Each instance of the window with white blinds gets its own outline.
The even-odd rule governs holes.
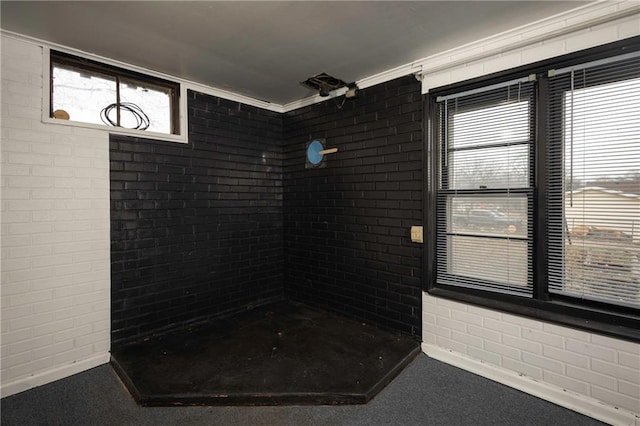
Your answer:
[[[428,292],[432,295],[640,341],[640,36],[496,74],[457,85],[433,89],[427,96],[428,124],[426,223],[428,253],[425,259]]]
[[[533,206],[532,178],[534,130],[534,83],[526,78],[484,88],[437,98],[436,103],[438,117],[439,183],[436,192],[436,255],[437,283],[442,284],[526,296],[532,296],[532,237],[531,229]]]
[[[638,52],[549,72],[547,179],[546,221],[548,250],[548,291],[553,293],[625,306],[640,307],[640,56]]]

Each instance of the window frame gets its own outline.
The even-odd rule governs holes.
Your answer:
[[[439,158],[438,169],[441,173],[437,182],[437,193],[441,198],[470,197],[478,196],[480,198],[493,195],[497,198],[512,194],[523,197],[526,201],[526,205],[533,205],[533,181],[533,174],[529,173],[527,177],[527,185],[522,187],[498,188],[451,188],[453,174],[448,164],[452,161],[448,157],[449,153],[458,150],[466,151],[496,148],[496,144],[484,144],[470,147],[454,148],[449,148],[449,139],[445,143],[447,153]],[[535,93],[525,95],[524,101],[528,103],[528,126],[531,130],[528,134],[528,138],[515,144],[498,144],[502,147],[523,146],[528,147],[527,163],[532,164],[535,153],[535,126],[532,125],[535,119]],[[497,106],[504,102],[501,95],[494,101],[485,100],[481,103],[474,103],[455,113],[447,109],[444,117],[440,117],[440,121],[449,121],[451,115],[462,112],[478,111],[482,109]],[[530,233],[531,226],[528,222],[525,236],[510,237],[526,243],[528,252],[532,252],[533,248],[532,237]],[[436,216],[437,229],[436,246],[440,235],[457,234],[446,230],[446,219],[438,225]],[[480,232],[475,235],[479,238],[488,238],[500,240],[507,240],[507,235],[501,235],[488,237]],[[465,278],[461,276],[445,273],[444,275],[454,281]],[[526,268],[528,276],[532,263],[528,257]],[[491,88],[486,92],[492,92],[506,88],[506,86],[498,88]],[[478,280],[480,287],[489,283]],[[509,86],[514,86],[519,83],[507,82]],[[436,196],[436,212],[439,205]],[[521,84],[525,79],[518,79]]]
[[[574,89],[570,82],[571,71],[566,70],[559,74],[555,72],[547,81],[552,82],[558,87],[549,91],[550,95],[546,103],[550,108],[549,116],[553,119],[547,127],[550,135],[554,134],[556,139],[562,139],[566,141],[568,137],[566,116],[567,112],[567,97]],[[607,71],[616,72],[617,69],[610,70],[611,63],[615,64],[622,69],[629,68],[629,63],[624,61],[632,60],[636,64],[640,63],[639,52],[635,52],[634,57],[618,59],[617,61],[595,61],[600,64],[589,64],[585,67],[578,66],[577,73],[584,69],[588,75],[589,84],[585,81],[577,83],[575,90],[579,91],[605,87],[605,86],[618,83],[626,83],[632,80],[640,80],[640,72],[632,76],[618,76],[614,78],[609,75],[604,76],[600,74],[604,66]],[[558,260],[568,262],[566,256],[559,254],[568,250],[565,239],[572,240],[571,232],[565,235],[569,226],[564,222],[561,226],[556,220],[554,226],[548,226],[550,246],[555,246],[554,250],[549,249],[547,256],[552,265],[556,265],[556,273],[551,275],[556,281],[565,274],[564,266],[562,272],[558,271]],[[556,145],[549,148],[555,150],[555,159],[551,161],[547,158],[550,163],[557,162],[556,167],[548,166],[549,181],[560,181],[567,185],[571,184],[571,178],[567,181],[565,177],[567,172],[563,163],[568,158],[566,154],[558,154],[559,150],[567,150],[566,146]],[[550,208],[547,212],[556,210],[554,217],[558,217],[557,212],[560,204],[566,204],[566,189],[564,193],[557,188],[547,188],[550,194],[548,198],[555,208]],[[549,283],[550,293],[561,294],[565,293],[569,296],[572,291],[553,289],[554,285]],[[617,303],[604,301],[604,305],[623,306],[625,301]],[[568,207],[562,209],[564,213],[563,219],[569,219]],[[598,300],[598,295],[588,295],[584,298]],[[602,281],[598,283],[599,288],[604,289],[606,285],[602,285]],[[580,199],[580,195],[573,195],[572,198]],[[608,272],[614,272],[613,268],[608,267]],[[561,282],[562,288],[566,284],[566,280]],[[594,102],[590,105],[596,105],[595,100],[588,99]],[[632,308],[640,312],[640,307]],[[611,58],[621,57],[619,55],[615,55]],[[626,154],[620,153],[619,158]],[[630,271],[633,277],[635,272]],[[581,161],[577,159],[573,163]],[[640,279],[637,285],[640,286]]]
[[[75,52],[69,52],[63,49],[43,47],[43,86],[44,90],[42,114],[42,123],[86,128],[106,131],[110,133],[121,134],[144,138],[150,138],[175,142],[187,143],[186,100],[186,86],[181,83],[150,72],[143,72],[121,67],[109,60],[97,60],[91,57],[80,56]],[[121,80],[133,80],[151,88],[157,87],[169,91],[171,115],[171,133],[166,133],[100,124],[69,120],[62,120],[53,118],[53,68],[56,63],[86,70],[90,73],[100,74],[115,78],[117,83]]]
[[[640,50],[640,37],[633,37],[628,39],[473,79],[432,89],[424,96],[425,150],[425,183],[424,221],[426,232],[424,290],[432,295],[553,323],[633,341],[640,342],[640,310],[633,308],[580,299],[549,293],[547,279],[547,256],[546,209],[545,202],[548,190],[545,177],[549,171],[546,156],[548,145],[546,134],[547,120],[547,95],[549,91],[546,75],[549,69],[556,69],[602,59]],[[438,132],[438,107],[435,98],[469,90],[473,90],[508,81],[524,74],[534,74],[538,76],[534,92],[535,111],[534,150],[534,163],[532,168],[533,192],[533,212],[531,217],[533,228],[533,297],[525,297],[441,284],[437,284],[437,266],[436,240],[438,236],[437,221],[437,200],[441,154]]]

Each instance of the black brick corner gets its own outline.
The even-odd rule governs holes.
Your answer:
[[[410,242],[409,227],[422,223],[422,102],[419,83],[412,77],[405,77],[360,91],[357,98],[346,100],[340,109],[337,98],[282,114],[191,91],[188,95],[189,144],[183,144],[114,135],[110,136],[111,198],[112,347],[117,347],[163,330],[227,314],[231,314],[285,298],[346,315],[356,319],[417,336],[421,333],[421,304],[422,246]],[[326,138],[329,147],[338,147],[340,152],[326,156],[327,168],[305,169],[305,145],[312,138]]]
[[[282,119],[279,114],[189,91],[189,144],[182,144],[112,135],[110,139],[111,189],[112,346],[143,337],[154,331],[248,308],[283,298],[283,268]]]
[[[357,319],[419,336],[421,328],[421,304],[422,246],[410,241],[410,226],[422,224],[422,104],[420,83],[412,77],[405,77],[360,91],[356,99],[346,101],[340,109],[336,100],[329,100],[287,113],[284,120],[284,230],[285,252],[285,292],[294,300],[344,314]],[[308,141],[315,138],[326,138],[327,147],[338,147],[338,153],[326,156],[327,168],[305,169],[305,148]]]

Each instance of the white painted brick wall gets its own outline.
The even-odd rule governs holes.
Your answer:
[[[596,399],[610,405],[628,410],[640,416],[640,348],[639,344],[560,326],[435,297],[425,293],[423,297],[423,341],[493,365]]]
[[[480,52],[490,52],[546,32],[562,29],[588,17],[580,15],[570,16],[563,21],[541,25],[532,30],[527,30],[517,34],[512,34],[489,41],[480,46],[470,45],[465,49],[454,49],[449,56],[444,53],[432,59],[428,58],[422,62],[423,71],[422,92],[427,93],[430,89],[478,77],[589,48],[630,37],[640,35],[640,12],[635,15],[613,20],[543,41],[512,49],[480,59],[464,59],[472,58]],[[637,7],[637,1],[624,3],[613,3],[609,6],[603,5],[598,6],[598,10],[588,12],[600,16],[627,8]],[[443,69],[443,64],[456,64]]]
[[[89,365],[107,360],[110,340],[109,185],[108,132],[42,123],[42,50],[39,46],[3,35],[1,42],[1,129],[2,229],[1,298],[2,304],[1,377],[3,396],[60,377],[59,371],[80,364]]]

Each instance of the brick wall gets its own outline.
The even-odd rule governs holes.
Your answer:
[[[211,96],[189,91],[189,144],[180,144],[111,135],[112,342],[114,346],[170,326],[244,309],[283,297],[282,210],[282,158],[281,139],[282,119],[279,114]]]
[[[423,319],[424,323],[423,340],[425,344],[440,347],[482,362],[524,375],[537,381],[551,384],[563,389],[593,398],[640,415],[640,345],[634,343],[508,314],[430,296],[425,293]]]
[[[285,262],[285,285],[287,295],[295,300],[412,334],[420,334],[422,246],[410,241],[410,225],[421,225],[422,217],[422,107],[419,82],[411,75],[360,91],[356,100],[346,100],[341,109],[337,107],[342,98],[332,99],[285,114],[284,218]],[[325,168],[305,169],[306,143],[314,138],[326,138],[327,147],[338,147],[338,153],[327,155]]]
[[[108,197],[109,178],[107,133],[103,132],[42,123],[42,47],[2,35],[2,102],[1,106],[2,122],[1,166],[2,190],[2,288],[2,347],[2,363],[1,378],[3,395],[10,394],[107,362],[109,345],[109,220]]]

